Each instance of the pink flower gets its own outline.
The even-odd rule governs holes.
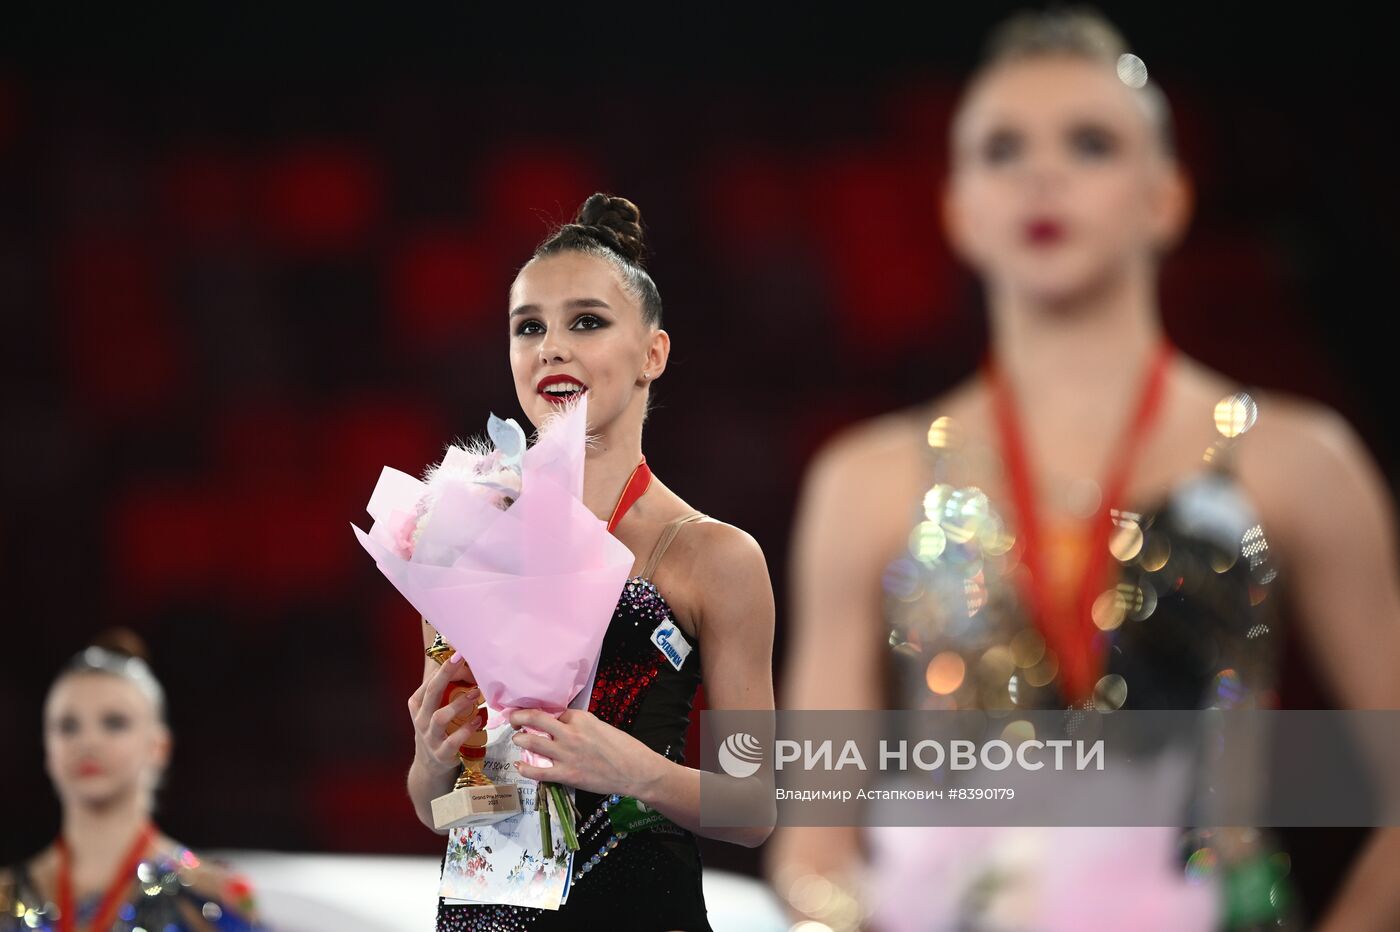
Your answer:
[[[416,541],[415,533],[418,521],[418,515],[414,514],[395,511],[391,521],[390,529],[392,541],[392,551],[403,560],[411,560],[414,552]]]

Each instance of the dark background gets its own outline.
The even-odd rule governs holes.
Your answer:
[[[47,685],[64,660],[104,627],[129,624],[149,641],[178,741],[159,816],[167,831],[198,847],[438,853],[442,841],[417,825],[402,788],[412,743],[404,706],[421,670],[416,619],[349,534],[384,463],[412,471],[437,458],[446,440],[483,429],[486,411],[518,416],[506,359],[505,290],[535,243],[594,189],[624,194],[643,207],[674,350],[646,435],[648,462],[698,508],[751,531],[766,548],[778,596],[781,657],[788,529],[802,467],[822,439],[850,420],[934,395],[969,372],[986,339],[977,290],[941,242],[935,209],[948,113],[988,28],[1013,6],[985,2],[914,13],[866,5],[787,12],[594,5],[562,12],[400,7],[372,12],[10,11],[0,44],[0,417],[7,443],[0,464],[6,618],[0,691],[0,861],[24,856],[54,836],[58,809],[43,772],[38,714]],[[1388,27],[1358,7],[1104,4],[1171,98],[1201,204],[1191,236],[1163,273],[1167,330],[1186,351],[1250,384],[1312,396],[1338,408],[1356,424],[1394,485],[1397,464],[1390,322],[1400,206]],[[1360,832],[1299,832],[1293,860],[1314,903],[1326,898]],[[1295,650],[1283,696],[1290,705],[1331,704]],[[707,842],[707,863],[753,871],[757,852]]]

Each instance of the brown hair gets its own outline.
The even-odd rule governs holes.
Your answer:
[[[1130,81],[1132,69],[1141,67],[1141,60],[1131,56],[1129,45],[1121,32],[1097,10],[1089,6],[1055,7],[1043,10],[1025,10],[1014,14],[999,23],[990,33],[974,78],[1003,64],[1047,55],[1066,55],[1108,65],[1133,90],[1153,128],[1165,154],[1173,158],[1176,152],[1175,137],[1170,108],[1165,96],[1156,83],[1146,79],[1144,70],[1140,73],[1141,83]]]
[[[96,672],[121,677],[131,682],[153,702],[160,721],[165,719],[165,698],[163,689],[151,670],[145,645],[139,635],[127,628],[111,628],[101,633],[85,648],[73,656],[60,672],[58,679],[73,673]]]
[[[535,249],[534,259],[566,251],[575,251],[603,258],[612,263],[621,277],[625,289],[641,306],[644,322],[660,327],[662,308],[661,299],[656,285],[644,267],[645,244],[640,211],[631,200],[596,192],[581,205],[573,221],[560,226]]]
[[[134,631],[128,628],[120,627],[114,627],[103,631],[93,639],[90,646],[94,646],[149,662],[150,654],[143,639]]]

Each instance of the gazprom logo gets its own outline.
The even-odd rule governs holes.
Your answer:
[[[663,654],[671,665],[677,670],[681,669],[691,649],[683,634],[676,628],[675,624],[662,621],[651,634],[651,641]]]
[[[658,645],[662,651],[675,666],[679,667],[683,661],[679,653],[669,639],[674,632],[675,628],[669,628],[658,632]]]
[[[762,746],[758,739],[748,733],[733,733],[723,742],[718,751],[718,758],[721,768],[729,775],[736,778],[746,778],[756,773],[762,762]]]

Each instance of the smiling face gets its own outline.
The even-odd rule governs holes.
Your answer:
[[[665,331],[645,323],[637,300],[624,289],[618,271],[608,259],[572,249],[531,260],[519,274],[510,292],[510,361],[518,399],[526,416],[537,427],[567,401],[586,391],[589,397],[589,430],[602,431],[620,418],[635,417],[638,426],[645,411],[647,387],[664,369],[670,341]]]
[[[1189,187],[1172,159],[1167,156],[1140,99],[1118,79],[1112,66],[1066,54],[1048,54],[1012,60],[992,67],[972,87],[953,127],[952,169],[944,202],[944,221],[955,250],[994,287],[1042,305],[1069,301],[1138,265],[1149,268],[1155,254],[1171,245],[1181,235],[1189,214]]]
[[[100,805],[122,799],[133,793],[148,795],[154,788],[168,760],[170,741],[168,731],[158,718],[153,701],[134,684],[120,676],[99,672],[81,672],[66,674],[56,682],[47,700],[44,716],[46,768],[64,805]]]

